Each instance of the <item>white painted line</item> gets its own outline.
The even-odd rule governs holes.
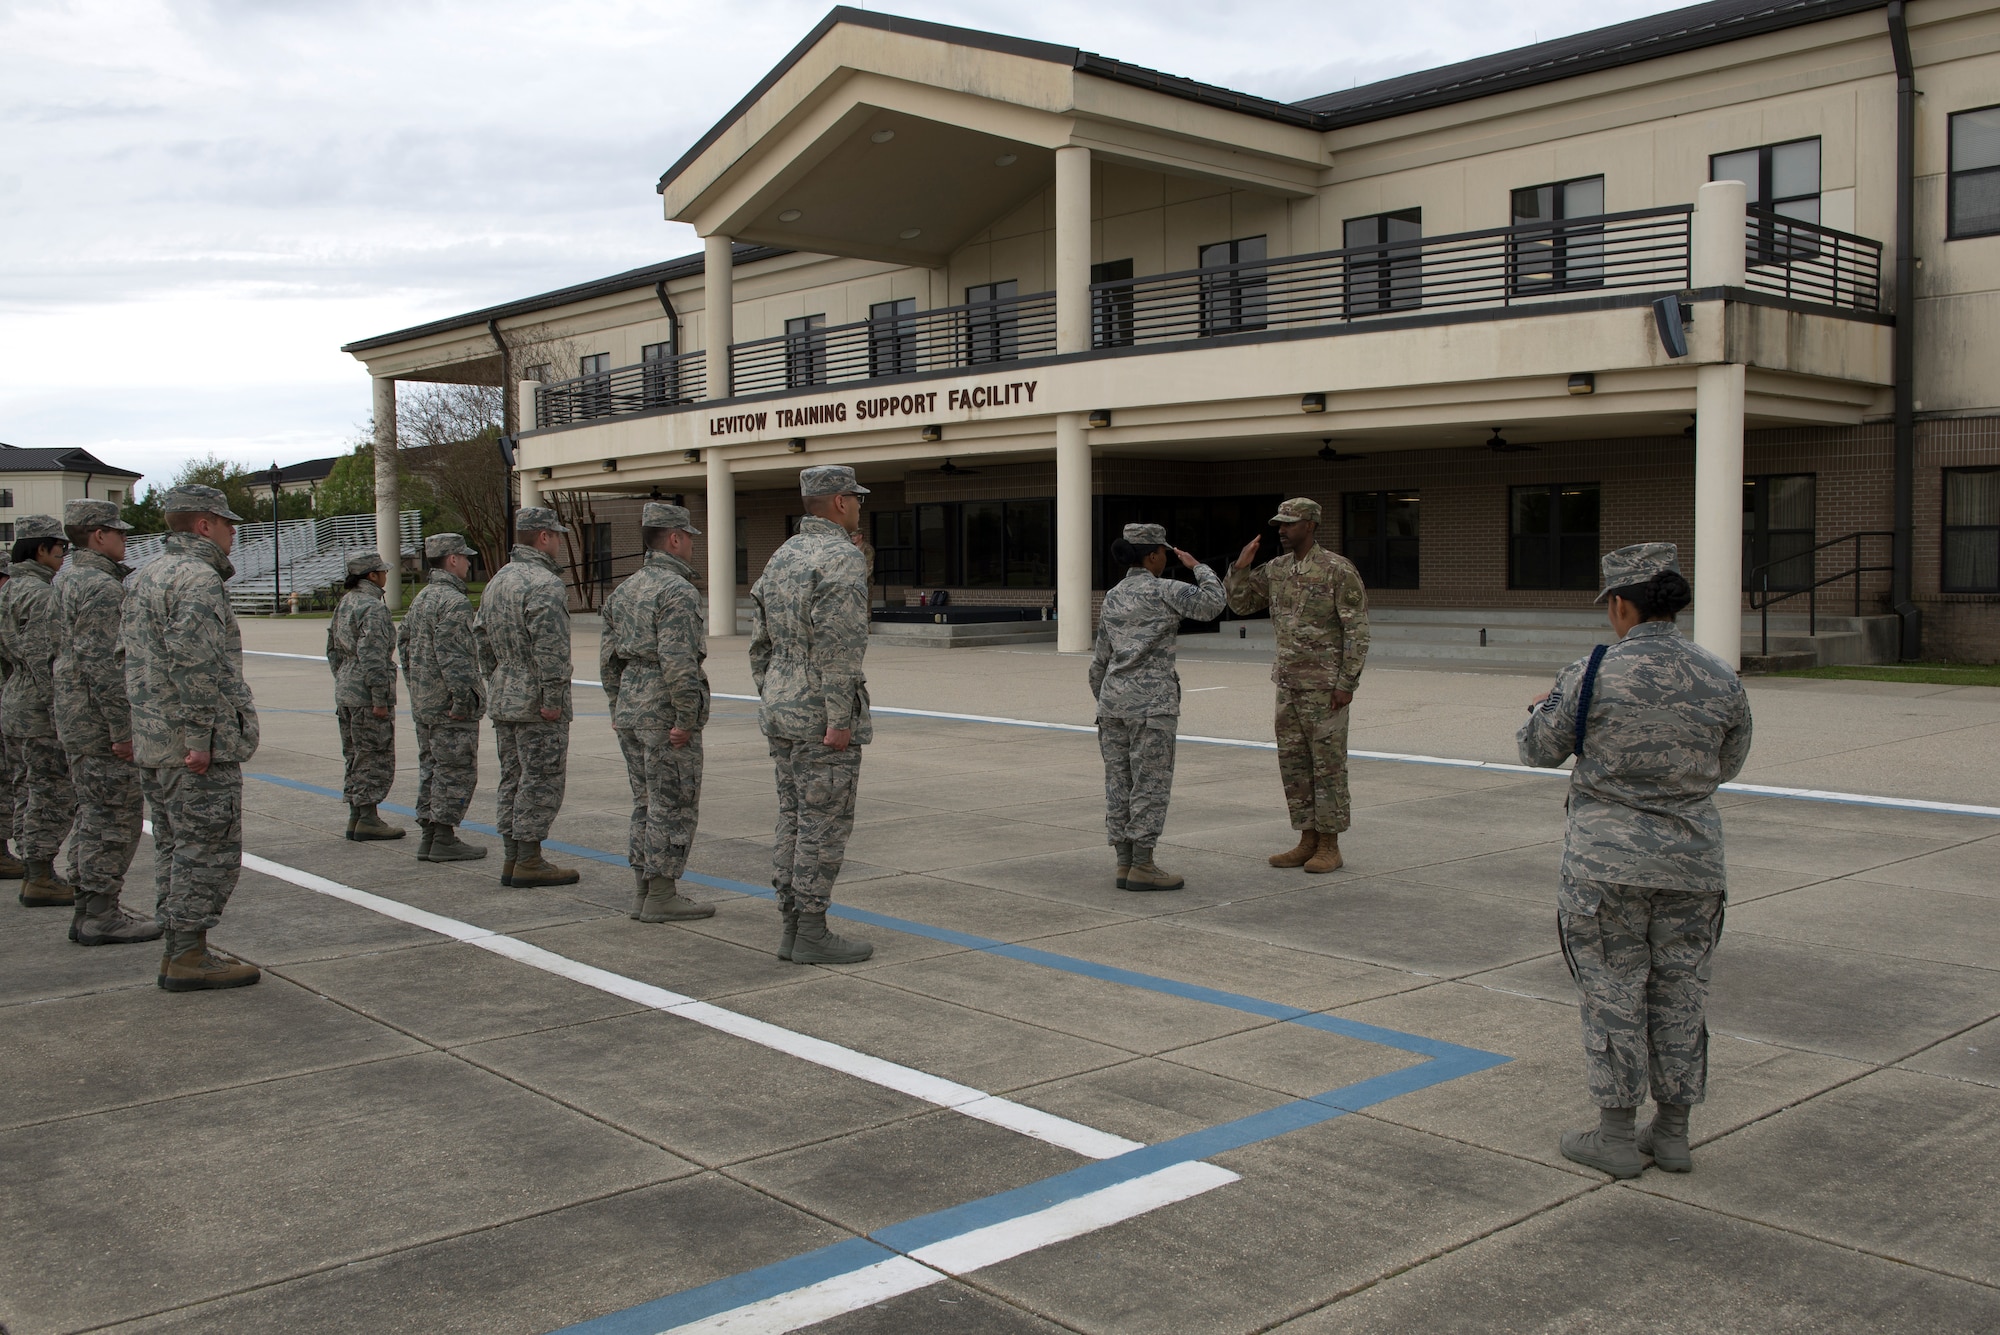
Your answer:
[[[954,1106],[960,1113],[1067,1149],[1092,1159],[1109,1159],[1141,1147],[1140,1143],[1086,1126],[1004,1098],[984,1096],[974,1101]]]
[[[943,1281],[944,1274],[898,1255],[883,1262],[824,1280],[814,1284],[673,1328],[663,1335],[776,1335],[813,1325]]]
[[[1200,693],[1208,691],[1216,691],[1230,689],[1225,686],[1213,686],[1204,688],[1189,688],[1183,693]]]

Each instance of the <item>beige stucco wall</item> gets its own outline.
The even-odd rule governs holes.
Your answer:
[[[80,499],[113,499],[122,504],[128,502],[134,479],[120,476],[99,474],[94,477],[79,473],[0,473],[0,491],[11,491],[13,506],[0,506],[0,524],[13,524],[21,515],[48,514],[60,518],[66,501]]]

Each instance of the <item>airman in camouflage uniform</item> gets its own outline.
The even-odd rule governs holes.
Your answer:
[[[680,895],[676,880],[684,874],[697,822],[703,764],[702,733],[710,713],[710,688],[703,669],[706,647],[701,601],[691,581],[694,529],[688,510],[678,505],[648,502],[641,516],[646,553],[643,567],[621,583],[604,604],[600,674],[627,769],[634,804],[627,849],[637,884],[631,918],[651,923],[712,917],[715,908]]]
[[[508,563],[487,583],[474,626],[481,667],[488,679],[488,702],[501,769],[496,823],[506,849],[501,884],[526,887],[577,883],[579,872],[547,863],[540,848],[564,799],[571,707],[571,636],[566,587],[553,556],[568,530],[552,509],[527,506],[517,513],[515,540]]]
[[[1721,821],[1711,796],[1740,772],[1750,750],[1752,727],[1746,693],[1727,662],[1682,637],[1672,617],[1690,600],[1672,543],[1645,543],[1608,553],[1601,560],[1602,594],[1620,641],[1563,670],[1551,691],[1536,701],[1517,737],[1522,763],[1550,768],[1577,754],[1570,788],[1559,906],[1560,941],[1578,988],[1591,1095],[1600,1108],[1600,1128],[1562,1137],[1564,1156],[1622,1177],[1638,1176],[1645,1153],[1669,1171],[1689,1171],[1688,1114],[1705,1096],[1707,1041],[1705,1005],[1714,953],[1722,926],[1726,888]],[[1650,1090],[1659,1107],[1651,1127],[1636,1131],[1636,1111]]]
[[[53,719],[71,768],[78,804],[72,843],[78,877],[70,939],[87,946],[157,940],[164,930],[154,919],[129,916],[120,905],[125,880],[141,839],[144,802],[138,769],[132,764],[133,744],[121,641],[125,538],[129,526],[119,519],[117,507],[107,500],[69,500],[63,518],[72,549],[67,566],[53,584],[59,606],[58,652],[53,667]]]
[[[870,957],[872,944],[844,939],[826,929],[825,918],[852,828],[862,746],[873,740],[863,661],[869,630],[868,570],[852,539],[866,492],[849,467],[821,466],[801,471],[801,494],[807,513],[796,534],[775,552],[752,589],[753,629],[749,660],[760,698],[759,722],[774,760],[779,805],[772,869],[784,926],[778,957],[804,963],[853,963]]]
[[[416,809],[422,831],[418,860],[438,862],[484,859],[487,849],[463,842],[456,833],[477,783],[479,723],[486,709],[467,583],[474,551],[461,534],[443,532],[426,538],[425,550],[430,569],[426,585],[412,601],[398,632],[398,652],[409,691],[418,747],[419,784]]]
[[[20,793],[18,827],[25,873],[19,901],[26,907],[73,906],[74,848],[67,880],[57,878],[53,865],[73,824],[77,804],[68,761],[52,718],[53,664],[58,648],[59,609],[52,582],[69,548],[59,520],[50,515],[23,515],[16,523],[10,578],[0,595],[0,728],[6,734]]]
[[[1347,559],[1316,544],[1315,536],[1322,512],[1316,501],[1302,498],[1285,501],[1274,518],[1286,553],[1253,569],[1261,537],[1247,544],[1227,576],[1228,605],[1239,616],[1269,608],[1277,645],[1271,676],[1277,690],[1275,729],[1280,772],[1293,828],[1301,833],[1297,847],[1268,858],[1273,867],[1302,867],[1312,873],[1332,872],[1344,864],[1337,837],[1352,825],[1347,766],[1350,705],[1364,667],[1370,643],[1366,590],[1356,569]]]
[[[325,653],[335,681],[335,704],[345,767],[343,793],[351,811],[345,836],[357,841],[402,839],[407,831],[381,820],[377,808],[393,786],[395,765],[396,629],[383,595],[388,566],[378,553],[368,552],[348,557],[346,591],[330,623]]]
[[[206,933],[216,926],[239,877],[242,851],[242,762],[254,755],[261,735],[257,713],[241,667],[241,635],[224,584],[235,571],[228,558],[238,520],[216,488],[192,484],[172,488],[163,504],[170,532],[161,555],[138,572],[126,597],[121,630],[134,753],[153,822],[158,919],[166,934],[159,984],[166,991],[182,991],[250,985],[261,977],[255,966],[209,951]]]
[[[1117,858],[1116,885],[1123,890],[1161,891],[1181,888],[1185,879],[1157,868],[1153,853],[1164,828],[1172,784],[1181,693],[1175,662],[1181,620],[1209,621],[1221,613],[1226,598],[1215,572],[1182,550],[1172,553],[1195,574],[1195,585],[1161,578],[1169,554],[1164,527],[1154,524],[1126,524],[1112,554],[1130,564],[1127,574],[1103,599],[1088,682],[1097,701],[1096,724],[1106,771],[1106,828]]]
[[[21,880],[25,874],[25,867],[8,847],[21,823],[18,807],[19,799],[23,796],[15,779],[12,752],[4,732],[0,729],[0,880]],[[4,593],[9,577],[5,567],[0,567],[0,595]]]

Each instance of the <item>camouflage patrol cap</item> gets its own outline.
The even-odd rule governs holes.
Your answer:
[[[1135,547],[1150,546],[1163,546],[1167,544],[1167,537],[1163,526],[1158,524],[1125,524],[1121,534],[1127,543]]]
[[[657,502],[647,502],[642,513],[642,527],[660,529],[679,529],[698,536],[702,532],[692,525],[690,511],[686,508],[676,504]]]
[[[207,513],[216,515],[233,523],[241,523],[242,519],[230,509],[225,496],[219,489],[201,484],[185,484],[172,488],[163,501],[163,513]]]
[[[53,516],[41,514],[32,514],[19,517],[15,522],[14,533],[15,541],[49,538],[61,539],[65,537],[62,523]]]
[[[425,541],[425,555],[427,559],[436,559],[451,555],[474,556],[476,552],[459,533],[440,533],[429,536]]]
[[[1594,601],[1602,603],[1614,592],[1644,584],[1656,575],[1665,572],[1681,573],[1676,544],[1661,542],[1633,544],[1605,554],[1600,561],[1602,591]]]
[[[1276,523],[1309,522],[1318,523],[1322,516],[1321,507],[1317,502],[1306,498],[1295,498],[1284,501],[1271,522]]]
[[[868,495],[869,489],[860,485],[852,468],[845,466],[817,466],[801,470],[800,477],[801,495],[806,497],[845,494]]]
[[[385,571],[389,568],[379,554],[371,552],[353,554],[346,560],[346,571],[349,576],[365,575],[376,572]]]
[[[546,507],[533,506],[520,509],[515,516],[515,532],[552,531],[558,533],[566,533],[570,531],[561,521],[554,510]]]
[[[108,529],[126,531],[132,527],[120,519],[118,506],[110,501],[90,499],[69,500],[64,507],[63,523],[66,528],[88,529]]]

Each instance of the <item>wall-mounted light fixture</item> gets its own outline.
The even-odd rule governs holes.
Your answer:
[[[1112,414],[1110,409],[1093,409],[1087,414],[1086,425],[1091,428],[1107,428],[1111,425]]]
[[[614,458],[607,458],[602,461],[600,467],[602,472],[616,472],[618,469],[618,461]]]
[[[787,448],[790,453],[798,454],[806,451],[807,444],[806,438],[790,438],[787,443]]]
[[[802,210],[793,208],[782,211],[778,216],[778,220],[782,223],[791,223],[800,220],[803,215]]]
[[[552,479],[552,467],[543,467],[538,470],[537,477],[540,479]]]
[[[1308,413],[1323,413],[1326,409],[1326,397],[1324,393],[1310,393],[1302,395],[1300,402],[1300,411]]]
[[[1595,389],[1594,373],[1587,372],[1571,373],[1567,381],[1567,392],[1571,395],[1592,395]]]
[[[683,462],[690,463],[696,463],[701,461],[702,457],[702,452],[698,449],[688,449],[683,452],[682,458]]]
[[[921,439],[925,442],[939,442],[942,438],[943,430],[941,425],[934,424],[924,426],[921,430]]]

